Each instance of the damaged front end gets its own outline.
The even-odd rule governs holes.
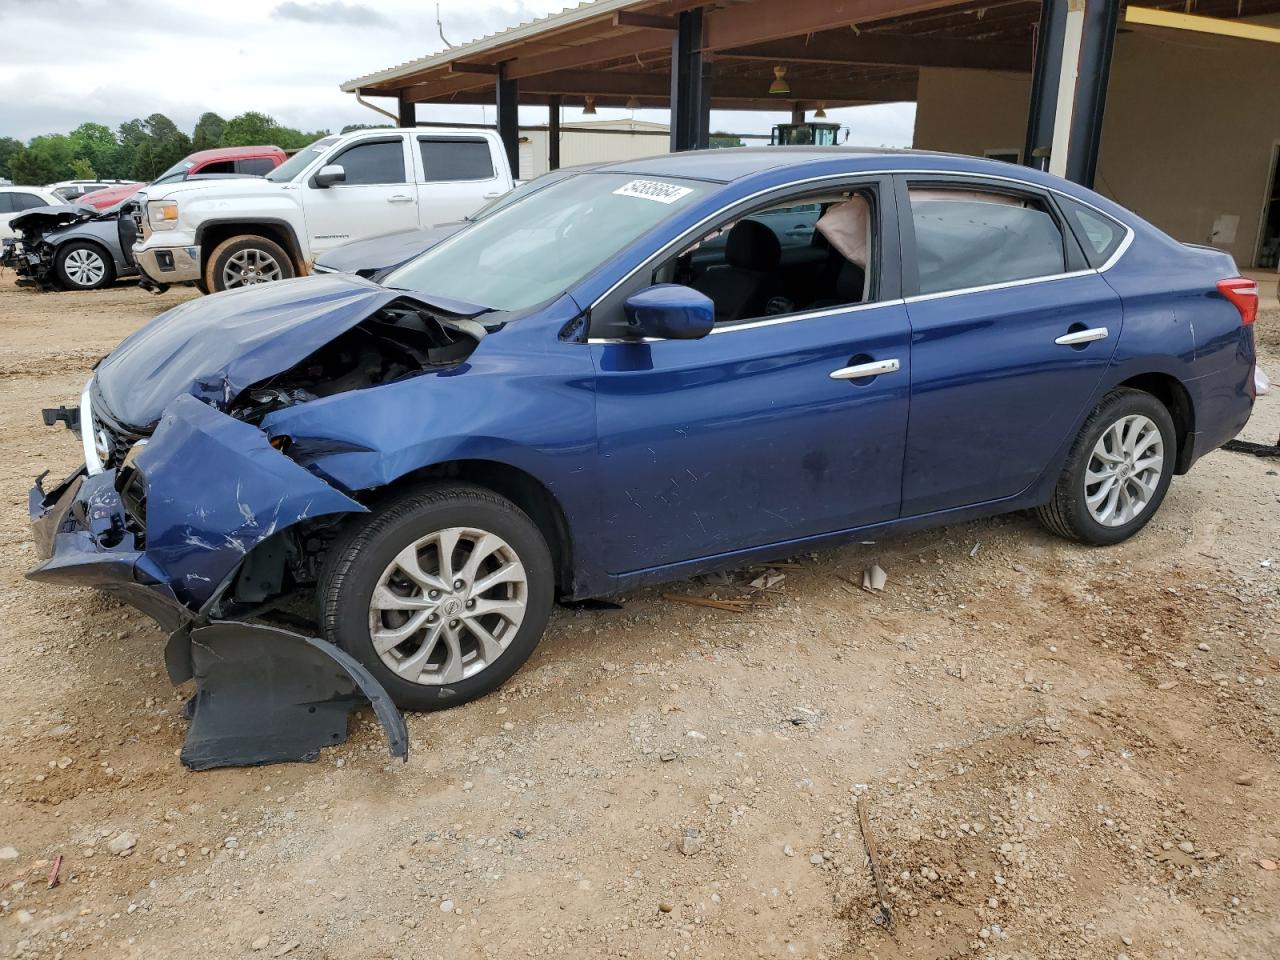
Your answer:
[[[49,490],[38,480],[29,504],[40,562],[27,576],[34,581],[98,587],[147,613],[171,634],[165,659],[173,682],[196,681],[191,727],[181,757],[191,769],[313,758],[321,747],[344,740],[347,713],[359,703],[371,702],[394,756],[408,757],[404,721],[376,680],[345,652],[324,641],[255,620],[279,608],[291,592],[314,583],[326,548],[343,518],[366,511],[364,504],[307,468],[307,438],[269,437],[256,425],[274,410],[460,365],[486,332],[477,321],[349,277],[307,280],[310,298],[293,297],[294,311],[271,310],[274,337],[258,328],[239,331],[215,317],[236,294],[194,302],[216,308],[211,319],[180,308],[156,319],[100,364],[78,411],[46,411],[46,422],[62,421],[84,433],[87,464]],[[262,297],[244,297],[243,306],[251,316]],[[157,420],[148,420],[168,393]]]
[[[49,288],[55,287],[55,267],[56,245],[49,241],[49,236],[62,228],[88,220],[97,215],[97,210],[71,205],[54,205],[33,208],[11,219],[9,224],[16,236],[0,241],[0,265],[15,271],[18,286]]]

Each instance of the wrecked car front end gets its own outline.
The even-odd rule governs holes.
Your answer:
[[[86,463],[62,482],[47,488],[42,475],[30,495],[30,511],[40,563],[27,574],[35,582],[94,586],[149,614],[170,634],[165,663],[174,683],[197,680],[193,722],[181,759],[191,768],[311,758],[321,747],[344,739],[346,713],[364,700],[372,703],[395,756],[406,757],[407,739],[402,718],[375,679],[343,651],[317,639],[260,622],[295,586],[309,582],[339,519],[366,512],[366,505],[291,458],[287,442],[270,438],[258,425],[270,412],[330,395],[454,366],[472,350],[485,330],[473,321],[355,278],[333,277],[290,282],[208,298],[169,311],[128,339],[99,365],[82,396],[79,409],[46,411],[46,422],[63,421],[82,435]]]
[[[0,265],[14,270],[18,285],[49,290],[59,289],[58,254],[63,245],[76,241],[92,244],[103,256],[110,258],[113,276],[126,276],[134,271],[131,249],[135,233],[132,220],[119,215],[119,207],[100,211],[89,206],[68,204],[32,208],[11,220],[10,225],[17,235],[0,243]]]

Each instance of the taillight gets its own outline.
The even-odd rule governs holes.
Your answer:
[[[1237,277],[1219,280],[1216,287],[1222,295],[1236,307],[1240,314],[1242,325],[1249,325],[1254,323],[1257,315],[1259,303],[1259,293],[1257,283],[1253,280],[1243,277]]]

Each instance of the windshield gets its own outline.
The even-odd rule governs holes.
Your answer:
[[[273,170],[265,175],[265,179],[275,182],[288,182],[326,151],[340,138],[333,136],[320,139],[309,146],[299,151]]]
[[[510,191],[490,200],[472,214],[463,219],[467,221],[478,221],[505,207],[566,178],[577,175],[575,170],[555,170],[542,175],[532,180],[523,182]]]
[[[187,172],[194,166],[193,161],[184,159],[167,170],[152,182],[154,184],[161,184],[180,181],[184,180]]]
[[[480,304],[499,310],[525,310],[566,290],[661,221],[668,218],[711,189],[709,184],[675,178],[645,179],[622,173],[572,175],[492,212],[388,275],[383,284]]]

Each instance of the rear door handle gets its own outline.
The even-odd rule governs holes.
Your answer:
[[[897,372],[900,368],[900,361],[895,358],[848,366],[838,369],[830,373],[829,378],[837,380],[851,380],[877,376],[888,373]]]
[[[1110,335],[1107,327],[1098,327],[1070,332],[1055,339],[1055,345],[1077,345],[1105,339]]]
[[[501,192],[492,192],[481,195],[484,200],[495,199],[503,195]]]
[[[393,195],[387,198],[387,202],[392,203],[403,203],[412,202],[413,198],[412,196],[400,194],[401,195]]]

